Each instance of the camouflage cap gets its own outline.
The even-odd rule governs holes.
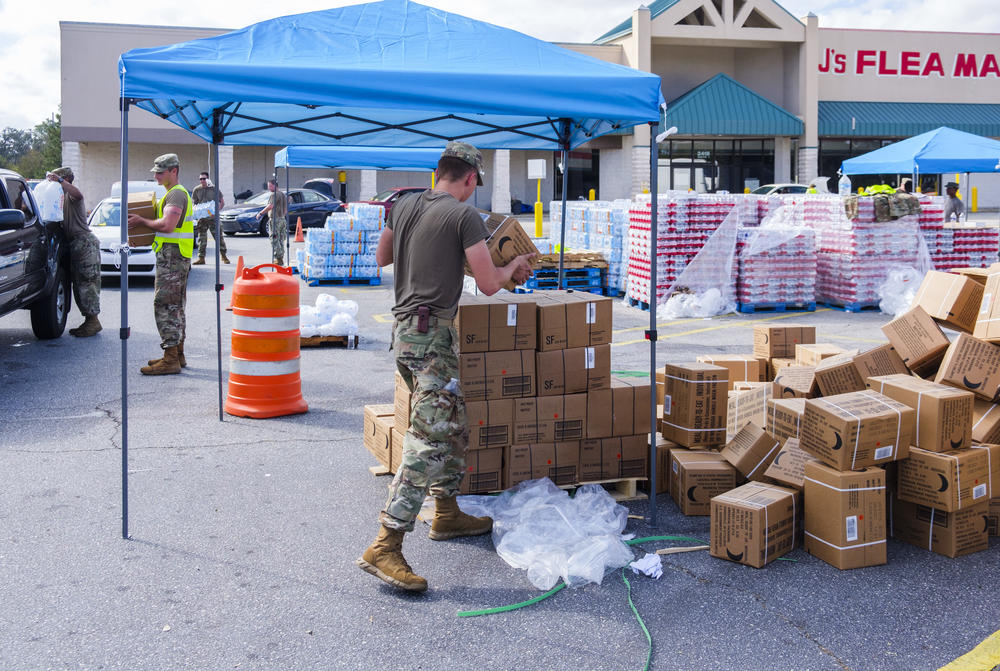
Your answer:
[[[959,184],[955,182],[948,182],[945,186],[946,189],[957,189],[959,188]]]
[[[482,155],[480,151],[472,145],[464,142],[454,141],[450,141],[442,153],[441,157],[452,157],[457,158],[473,166],[477,171],[477,184],[482,187],[485,174]]]
[[[175,168],[179,168],[179,160],[177,155],[173,153],[169,153],[160,156],[155,159],[150,172],[156,173],[163,172]]]
[[[63,166],[55,169],[50,172],[57,177],[68,178],[73,177],[74,174],[71,167],[67,166]]]

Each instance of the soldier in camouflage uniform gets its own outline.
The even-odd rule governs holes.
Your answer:
[[[277,187],[277,180],[272,178],[268,182],[268,188],[272,192],[272,196],[267,206],[255,216],[258,221],[265,215],[270,213],[269,224],[269,234],[272,250],[272,263],[283,266],[288,233],[287,218],[287,195]]]
[[[198,249],[198,257],[191,265],[204,265],[207,251],[208,234],[209,230],[218,246],[222,263],[230,264],[227,254],[227,249],[224,236],[216,237],[215,219],[213,215],[199,219],[196,226],[196,237]],[[195,187],[191,193],[192,203],[196,205],[205,203],[214,202],[216,195],[216,188],[211,182],[208,173],[203,171],[199,177],[199,185]],[[218,205],[220,209],[225,206],[224,199],[220,191]]]
[[[481,152],[467,143],[453,142],[447,145],[438,164],[436,189],[400,201],[392,209],[375,254],[380,267],[395,263],[395,296],[393,338],[397,368],[412,391],[410,426],[404,437],[401,463],[390,486],[389,497],[380,516],[381,525],[377,538],[356,562],[362,569],[395,586],[412,591],[425,591],[428,583],[406,563],[401,550],[404,533],[414,529],[414,521],[428,492],[436,499],[436,509],[429,536],[432,540],[486,534],[493,528],[489,517],[474,517],[461,512],[456,501],[464,473],[464,458],[468,443],[465,403],[458,379],[457,334],[452,324],[462,290],[464,267],[467,261],[481,291],[491,296],[513,277],[520,284],[531,275],[531,255],[521,256],[501,268],[494,265],[486,244],[487,232],[478,211],[465,203],[482,183],[483,169]]]
[[[60,167],[48,174],[47,179],[59,183],[64,191],[62,229],[68,240],[70,255],[70,269],[72,286],[76,303],[84,317],[84,321],[79,327],[69,329],[70,334],[77,337],[88,337],[96,335],[102,328],[98,318],[100,311],[101,271],[100,242],[91,231],[87,222],[86,208],[82,192],[73,185],[75,177],[70,167]]]

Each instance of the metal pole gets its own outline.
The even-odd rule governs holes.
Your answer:
[[[568,190],[568,173],[569,167],[568,163],[569,153],[568,148],[563,148],[562,153],[563,172],[562,181],[562,213],[560,235],[559,269],[558,276],[558,288],[563,290],[564,268],[565,238]]]
[[[288,233],[291,218],[288,203],[290,203],[289,192],[289,167],[286,161],[285,169],[286,177],[286,187],[285,191],[286,201],[286,250],[285,261],[288,266],[291,266],[290,249],[290,237]],[[273,223],[273,215],[271,219]]]
[[[127,225],[128,185],[128,122],[129,100],[122,95],[120,99],[121,117],[121,139],[120,150],[121,160],[120,222],[120,246],[119,251],[120,273],[120,328],[119,335],[121,343],[121,398],[122,408],[121,453],[122,523],[122,539],[129,539],[128,510],[128,398],[127,359],[128,353],[127,340],[129,336],[128,317],[128,229]],[[122,93],[124,93],[124,71],[122,77]]]
[[[658,528],[658,516],[656,495],[657,483],[656,389],[657,295],[657,264],[658,170],[658,146],[656,140],[658,133],[658,123],[650,123],[650,197],[651,201],[650,266],[649,298],[650,326],[646,336],[649,341],[650,351],[650,386],[651,390],[650,403],[650,489],[649,496],[650,508],[649,525],[654,528]]]
[[[219,210],[220,206],[219,164],[217,136],[211,145],[211,153],[212,171],[216,178],[215,195],[214,199],[215,205],[214,223],[215,237],[215,281],[217,316],[217,359],[218,383],[219,421],[224,421],[223,406],[223,389],[221,348],[222,344],[221,323],[221,293],[223,289],[220,266],[221,256],[220,243],[222,235]],[[216,113],[216,128],[218,121],[218,117]]]

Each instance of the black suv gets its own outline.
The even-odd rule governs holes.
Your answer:
[[[21,308],[30,309],[32,330],[37,338],[44,339],[58,338],[64,331],[71,302],[68,247],[65,243],[60,222],[42,222],[36,202],[26,180],[15,172],[0,168],[0,316]]]

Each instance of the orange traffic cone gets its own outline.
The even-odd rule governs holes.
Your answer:
[[[242,254],[238,258],[235,271],[236,270],[234,278],[234,289],[235,287],[235,281],[240,278],[244,267],[244,262]],[[225,308],[228,312],[233,310],[233,293],[231,289],[230,301],[229,305]]]
[[[304,242],[304,237],[302,225],[301,217],[298,217],[297,220],[294,242],[299,243]]]

